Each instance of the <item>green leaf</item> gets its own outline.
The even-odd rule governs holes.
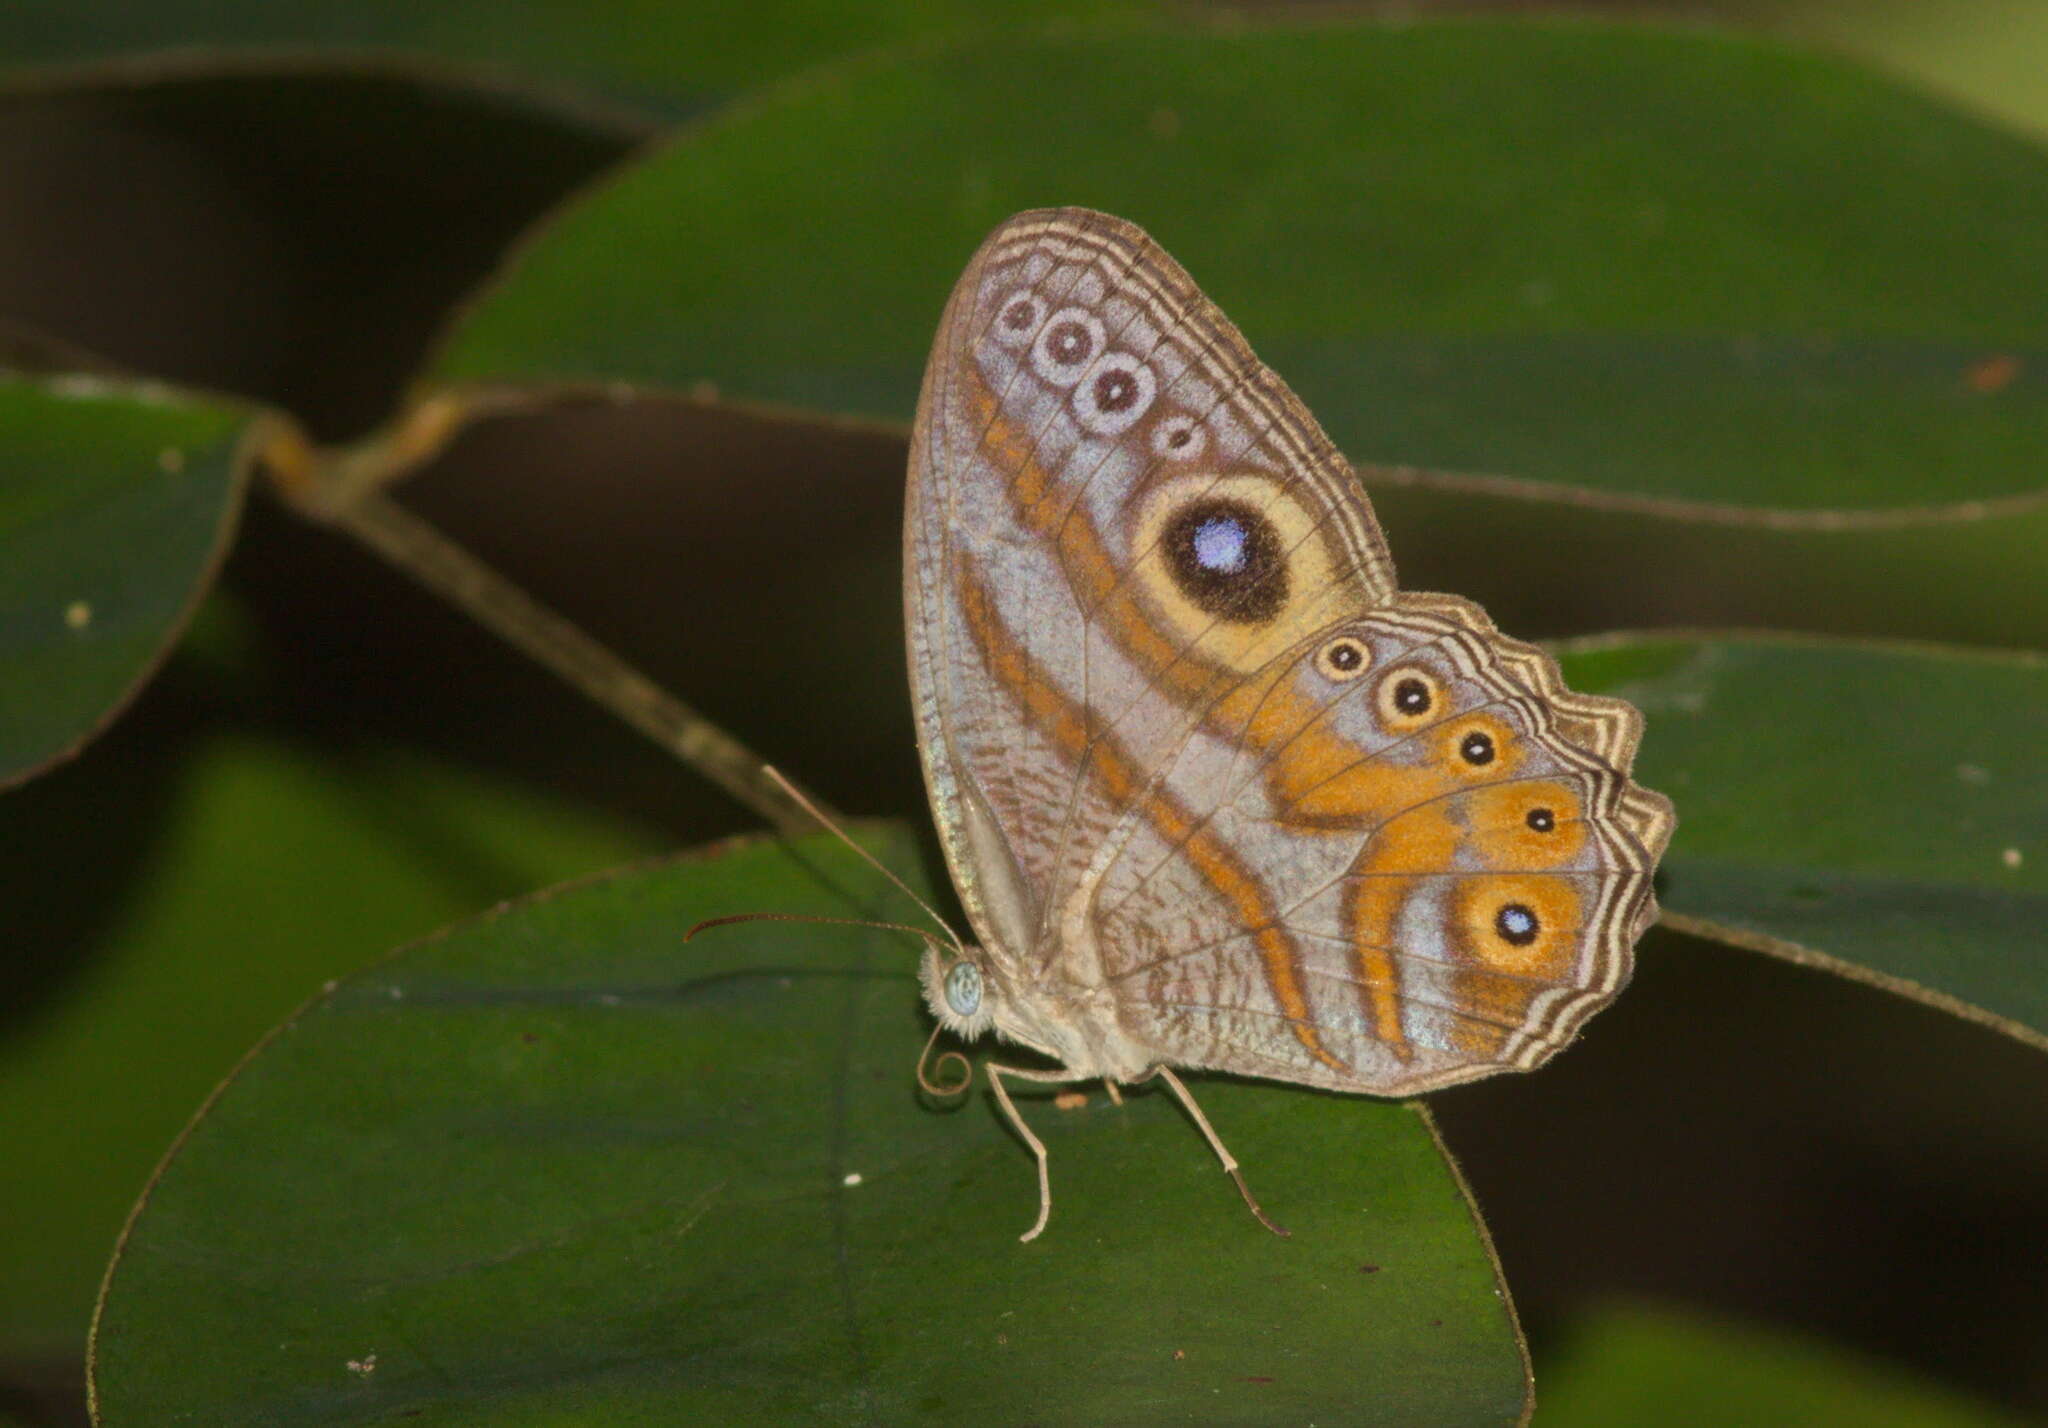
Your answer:
[[[0,882],[11,890],[6,993],[23,961],[56,960],[43,998],[0,997],[0,1125],[14,1150],[0,1179],[0,1344],[22,1356],[76,1355],[84,1341],[95,1288],[129,1205],[191,1110],[260,1034],[329,979],[360,966],[393,941],[537,886],[658,850],[661,839],[459,769],[382,751],[319,751],[237,733],[180,746],[175,760],[154,740],[74,764],[0,801]]]
[[[706,382],[733,398],[904,422],[945,293],[985,231],[1015,209],[1052,203],[1088,203],[1142,222],[1189,269],[1356,459],[1572,483],[1619,501],[1809,512],[2048,500],[2035,457],[2048,433],[2048,382],[2032,310],[2012,301],[2048,263],[2048,156],[2016,139],[1835,61],[1705,32],[1463,21],[1439,25],[1088,31],[972,43],[812,77],[701,124],[559,214],[454,328],[431,372],[437,381],[486,384],[623,381],[680,389]]]
[[[1786,1330],[1721,1321],[1665,1306],[1607,1304],[1575,1323],[1541,1389],[1544,1428],[1635,1428],[1652,1422],[1666,1428],[1715,1428],[1735,1422],[1759,1428],[1830,1423],[1886,1428],[2011,1428],[2019,1420],[1924,1381],[1893,1365],[1874,1362]]]
[[[877,5],[868,0],[793,0],[766,6],[735,0],[694,0],[688,4],[633,0],[593,7],[554,0],[441,0],[426,6],[399,0],[164,0],[142,7],[115,0],[80,0],[59,6],[10,6],[0,10],[0,66],[80,64],[160,49],[185,58],[194,52],[267,49],[295,59],[312,50],[406,52],[484,68],[566,79],[660,110],[684,112],[841,53],[1022,17],[1050,14],[1076,18],[1145,7],[1134,0],[927,0],[915,5]]]
[[[1492,1261],[1457,1179],[1413,1107],[1206,1080],[1196,1093],[1291,1240],[1272,1238],[1251,1219],[1188,1121],[1163,1093],[1062,1111],[1038,1094],[1020,1104],[1050,1149],[1054,1214],[1041,1240],[1019,1244],[1037,1204],[1030,1158],[980,1094],[949,1110],[920,1103],[911,1074],[927,1025],[911,970],[918,950],[898,934],[782,922],[719,929],[686,946],[681,933],[704,916],[763,909],[861,916],[898,912],[901,899],[831,839],[754,845],[558,892],[413,948],[341,986],[280,1029],[203,1113],[151,1189],[114,1264],[97,1328],[94,1379],[104,1420],[299,1423],[979,1422],[1344,1421],[1369,1411],[1403,1423],[1514,1423],[1523,1409],[1524,1363]],[[905,865],[908,844],[895,834],[879,845]]]
[[[1854,644],[1644,638],[1584,647],[1566,657],[1573,684],[1625,696],[1642,708],[1649,724],[1636,776],[1674,799],[1680,821],[1659,882],[1667,920],[1673,926],[1828,968],[1942,1006],[2048,1049],[2048,759],[2041,745],[2042,710],[2048,707],[2048,659]]]
[[[123,707],[171,646],[224,555],[239,510],[251,413],[222,404],[84,377],[29,382],[0,379],[0,788],[78,750]]]

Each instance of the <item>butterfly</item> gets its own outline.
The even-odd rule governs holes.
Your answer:
[[[989,235],[954,288],[932,348],[913,430],[905,520],[907,636],[921,758],[940,841],[976,941],[929,942],[919,979],[938,1026],[968,1040],[990,1031],[1057,1066],[987,1065],[995,1100],[1038,1160],[1040,1234],[1051,1205],[1046,1153],[1002,1083],[1160,1080],[1181,1101],[1260,1221],[1277,1231],[1174,1068],[1213,1070],[1340,1091],[1400,1097],[1546,1061],[1628,980],[1635,940],[1656,915],[1651,876],[1675,823],[1671,802],[1628,778],[1643,721],[1625,701],[1570,692],[1549,655],[1503,636],[1470,600],[1398,589],[1384,539],[1355,474],[1303,405],[1173,259],[1128,221],[1067,207],[1019,214]]]

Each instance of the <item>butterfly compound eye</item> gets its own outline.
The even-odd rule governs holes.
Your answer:
[[[960,1017],[971,1018],[979,1012],[983,998],[983,979],[979,968],[972,962],[963,960],[956,963],[945,974],[943,985],[945,997],[950,1009]]]
[[[1366,671],[1371,661],[1370,651],[1360,640],[1347,636],[1340,636],[1324,645],[1317,655],[1317,667],[1325,677],[1338,682],[1354,679]]]

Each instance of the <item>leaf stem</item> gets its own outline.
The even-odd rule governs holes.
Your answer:
[[[695,709],[655,684],[585,632],[529,595],[423,519],[379,491],[395,474],[376,458],[384,441],[331,455],[313,452],[296,433],[273,441],[266,455],[274,486],[295,509],[354,538],[644,734],[787,835],[813,832],[819,826],[812,813],[769,775],[765,759]],[[437,447],[462,424],[436,413],[430,446]],[[405,449],[399,466],[417,465],[424,454],[413,442],[391,443]],[[835,815],[813,795],[806,795],[828,818]]]

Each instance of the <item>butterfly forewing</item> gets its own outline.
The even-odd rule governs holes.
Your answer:
[[[953,293],[928,370],[913,447],[906,531],[912,680],[935,815],[962,898],[1001,973],[1052,1009],[1108,997],[1121,1028],[1162,1064],[1209,1066],[1351,1089],[1401,1092],[1541,1060],[1626,979],[1630,946],[1650,911],[1649,878],[1670,826],[1669,804],[1626,781],[1640,723],[1626,704],[1567,692],[1546,655],[1502,638],[1469,602],[1398,592],[1376,523],[1351,471],[1301,405],[1172,261],[1132,225],[1082,209],[1022,214],[990,236]]]

